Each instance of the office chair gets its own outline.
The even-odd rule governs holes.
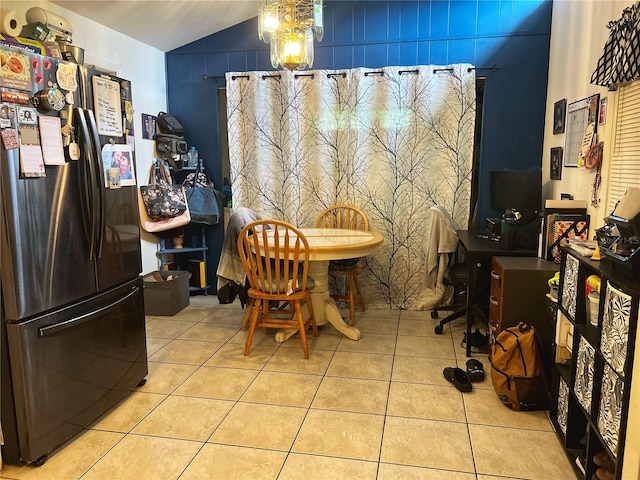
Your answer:
[[[356,323],[355,312],[355,305],[359,304],[361,310],[365,312],[365,304],[358,277],[364,266],[359,258],[354,259],[338,260],[330,260],[328,274],[335,277],[342,276],[346,277],[346,292],[335,292],[330,295],[335,301],[348,303],[350,311],[350,322],[353,327]],[[320,213],[316,221],[316,228],[333,228],[359,230],[368,231],[368,219],[361,209],[352,205],[342,204],[328,207]]]
[[[448,316],[441,320],[435,328],[435,334],[442,334],[445,325],[467,314],[467,305],[466,300],[468,284],[468,266],[466,262],[459,262],[455,261],[456,253],[453,262],[445,276],[443,284],[454,287],[453,303],[449,305],[445,305],[434,308],[431,312],[431,318],[438,319],[440,311],[453,311]]]
[[[466,295],[468,283],[468,272],[466,263],[458,261],[458,240],[453,221],[448,212],[439,206],[434,206],[430,208],[431,214],[430,244],[427,254],[427,262],[425,280],[427,287],[433,290],[440,284],[454,287],[454,303],[433,308],[431,312],[431,317],[437,320],[439,312],[444,310],[453,312],[440,322],[435,328],[435,334],[442,334],[444,326],[454,320],[463,316],[467,313],[465,300],[464,304],[460,299],[462,295]]]

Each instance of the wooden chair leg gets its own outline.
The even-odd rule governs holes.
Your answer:
[[[247,356],[249,352],[251,347],[253,334],[257,325],[261,307],[259,300],[254,300],[251,307],[251,317],[249,329],[246,341],[245,343],[244,356]]]
[[[308,297],[305,301],[306,304],[309,312],[310,320],[310,321],[314,335],[316,338],[319,334],[313,310],[313,308],[310,297]]]
[[[352,274],[347,274],[347,287],[349,299],[350,319],[350,323],[353,327],[356,325],[355,310],[355,298],[354,289],[355,287]]]
[[[364,298],[362,294],[359,280],[358,275],[357,273],[353,274],[353,275],[357,293],[361,309],[364,313],[365,309],[365,305]]]
[[[308,345],[306,335],[306,331],[305,324],[301,308],[300,301],[295,301],[295,314],[298,321],[299,332],[301,339],[302,347],[304,354],[305,359],[309,359]]]
[[[242,331],[246,331],[247,327],[248,327],[249,321],[251,314],[252,307],[254,300],[253,298],[249,298],[247,305],[247,310],[246,312],[243,320]]]

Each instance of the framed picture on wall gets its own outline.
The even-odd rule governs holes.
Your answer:
[[[553,131],[553,134],[560,134],[564,133],[565,129],[565,123],[566,109],[567,103],[566,99],[563,99],[554,103]]]
[[[562,163],[563,147],[555,147],[551,148],[550,159],[550,180],[561,180]]]

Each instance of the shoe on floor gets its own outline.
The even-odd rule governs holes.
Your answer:
[[[595,475],[598,480],[615,480],[615,473],[612,469],[602,468],[603,467],[596,469]]]
[[[594,454],[593,459],[594,464],[598,466],[607,469],[612,469],[615,465],[613,461],[609,455],[605,451],[601,451]]]
[[[462,392],[468,392],[472,391],[472,386],[470,381],[465,371],[457,367],[446,367],[443,371],[443,375],[449,382],[453,383],[458,390]]]
[[[482,362],[475,359],[469,359],[466,363],[466,370],[467,376],[471,382],[479,382],[484,381],[485,377],[484,368]]]
[[[471,339],[471,344],[470,351],[474,353],[488,353],[488,336],[480,332],[479,328],[476,328],[475,332],[472,333],[470,337]],[[464,348],[466,348],[466,331],[463,335],[463,339],[460,345]]]

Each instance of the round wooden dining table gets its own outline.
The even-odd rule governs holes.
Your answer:
[[[309,276],[315,280],[315,286],[311,291],[311,298],[315,319],[318,326],[330,323],[340,332],[352,340],[358,340],[362,337],[360,330],[345,323],[334,300],[330,296],[328,286],[328,273],[329,261],[367,256],[375,252],[383,242],[384,238],[381,234],[374,232],[357,230],[322,228],[299,228],[308,241],[310,253]],[[297,332],[295,330],[285,329],[276,333],[276,341],[281,342],[285,341]]]

